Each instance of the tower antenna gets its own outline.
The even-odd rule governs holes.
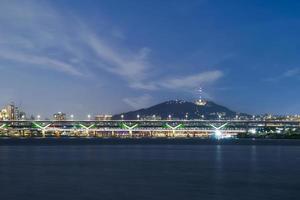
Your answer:
[[[198,106],[202,106],[206,105],[206,101],[203,99],[203,95],[201,94],[203,94],[203,90],[201,86],[197,91],[199,92],[199,99],[196,100],[195,104],[200,105]]]
[[[199,94],[199,101],[202,101],[202,93],[203,91],[201,86],[198,90]]]

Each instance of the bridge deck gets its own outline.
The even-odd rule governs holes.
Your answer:
[[[35,136],[42,135],[43,137],[55,135],[58,136],[64,135],[69,136],[87,136],[91,135],[100,137],[105,136],[122,136],[126,135],[133,136],[157,136],[161,135],[172,136],[187,136],[191,135],[196,136],[211,135],[216,133],[220,133],[223,135],[235,135],[239,133],[244,133],[250,130],[270,129],[271,130],[281,130],[293,128],[300,128],[300,121],[274,120],[111,120],[107,121],[83,120],[67,120],[63,121],[49,120],[22,120],[20,121],[0,121],[0,135],[9,136]]]

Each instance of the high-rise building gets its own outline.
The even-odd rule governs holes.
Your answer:
[[[8,120],[15,120],[15,107],[13,103],[8,105],[4,108],[8,111],[7,112]]]
[[[57,112],[59,113],[55,113],[53,116],[54,120],[61,121],[67,120],[66,119],[66,114],[61,112]]]
[[[0,120],[7,120],[8,118],[7,110],[4,108],[2,110],[1,108],[0,116]]]
[[[0,120],[17,120],[21,119],[21,113],[18,107],[15,106],[14,103],[13,103],[6,105],[2,110],[1,108],[0,115]]]

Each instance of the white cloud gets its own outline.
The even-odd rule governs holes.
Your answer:
[[[300,68],[295,68],[293,69],[288,70],[282,75],[285,77],[289,77],[300,76]]]
[[[175,78],[169,78],[152,82],[145,83],[139,82],[141,83],[136,83],[136,85],[132,85],[132,87],[148,90],[170,89],[173,90],[188,90],[197,88],[200,86],[202,86],[213,83],[219,79],[223,76],[222,72],[218,70],[213,70],[215,71],[209,71],[192,75]],[[151,96],[146,94],[138,97],[124,98],[123,101],[135,109],[145,108],[151,104],[152,98]],[[209,97],[209,94],[205,93],[205,97]]]
[[[131,85],[131,86],[135,88],[149,90],[168,89],[172,89],[181,90],[197,88],[201,86],[202,87],[206,85],[211,84],[215,82],[220,79],[223,75],[222,71],[218,70],[213,70],[211,71],[207,71],[191,75],[188,75],[175,78],[166,78],[153,81],[137,82]]]
[[[156,78],[156,74],[153,69],[160,67],[153,64],[149,59],[150,49],[146,47],[142,47],[138,50],[133,50],[110,40],[98,34],[79,19],[72,16],[67,13],[60,13],[45,2],[37,1],[12,1],[11,0],[1,2],[0,11],[0,24],[1,28],[0,37],[0,58],[16,63],[20,66],[30,66],[53,70],[65,73],[72,76],[89,76],[95,67],[105,71],[126,81],[131,88],[145,90],[174,89],[187,89],[202,86],[206,84],[211,84],[223,76],[222,72],[218,70],[213,70],[175,78],[169,76],[164,78]],[[114,32],[122,33],[120,30],[112,26],[112,30],[106,30],[110,33]],[[123,34],[121,38],[126,38]]]
[[[144,94],[144,95],[136,97],[126,98],[123,99],[123,101],[133,108],[136,109],[144,108],[150,105],[152,101],[152,97],[149,95],[148,94]]]
[[[291,78],[295,78],[300,77],[300,68],[292,68],[294,69],[289,69],[285,71],[285,72],[280,75],[272,77],[271,77],[264,79],[264,81],[271,82],[276,82],[286,79]]]
[[[71,65],[67,63],[58,60],[52,59],[48,57],[38,56],[27,54],[15,52],[1,51],[0,49],[0,58],[8,60],[13,60],[11,61],[29,64],[42,67],[43,68],[48,68],[67,73],[72,75],[79,76],[83,76],[83,74]]]
[[[17,64],[17,66],[30,66],[44,68],[59,71],[71,75],[82,76],[84,71],[80,63],[76,63],[76,65],[68,60],[77,59],[79,54],[76,55],[74,49],[78,49],[78,45],[74,43],[74,38],[70,36],[66,21],[48,5],[35,1],[1,1],[0,12],[0,24],[1,28],[0,37],[0,57],[3,60],[7,60]]]
[[[205,84],[210,84],[216,81],[223,76],[223,73],[221,71],[217,70],[212,70],[214,71],[208,71],[192,75],[188,76],[181,77],[177,78],[171,78],[160,82],[159,85],[165,88],[172,89],[186,89],[193,88],[197,87],[202,86]]]
[[[0,37],[0,57],[19,63],[19,65],[28,64],[34,64],[35,67],[40,67],[63,72],[72,75],[87,74],[91,64],[96,67],[111,73],[117,75],[132,84],[144,80],[147,76],[147,71],[149,68],[148,60],[149,48],[143,47],[135,52],[121,45],[114,45],[105,38],[95,32],[88,27],[78,18],[73,17],[65,13],[63,15],[55,10],[48,4],[38,1],[3,1],[0,7],[0,24],[1,28]],[[106,31],[110,32],[117,32],[120,37],[121,30],[116,31],[116,27]]]
[[[146,76],[146,71],[149,67],[147,61],[147,56],[150,51],[146,48],[142,48],[138,53],[129,52],[124,50],[120,52],[121,47],[117,50],[113,48],[104,41],[95,35],[91,33],[87,33],[83,36],[87,39],[87,43],[91,49],[93,49],[97,56],[101,61],[104,65],[97,65],[105,70],[118,75],[124,78],[130,82],[134,82],[136,80],[143,80]]]

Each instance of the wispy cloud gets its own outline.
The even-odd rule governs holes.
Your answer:
[[[133,87],[143,89],[149,90],[168,89],[184,90],[197,88],[197,87],[206,85],[211,84],[218,80],[223,76],[223,72],[219,70],[213,70],[211,71],[207,71],[191,75],[187,75],[178,77],[168,77],[163,79],[159,79],[154,81],[135,83],[135,85],[132,85]]]
[[[74,64],[71,60],[78,59],[78,55],[75,55],[75,49],[78,48],[78,43],[73,43],[75,38],[70,36],[69,27],[71,26],[66,26],[67,22],[56,12],[48,5],[35,1],[2,1],[0,8],[0,24],[1,28],[0,37],[0,56],[1,60],[11,61],[18,64],[17,66],[24,66],[22,65],[44,68],[63,72],[70,75],[83,76],[84,74],[83,66],[79,62]]]
[[[171,78],[164,81],[161,81],[159,84],[160,86],[171,89],[186,89],[193,88],[205,85],[205,84],[209,84],[213,83],[219,79],[223,76],[223,73],[221,71],[217,70],[213,70],[213,71],[202,72],[200,73],[188,76],[181,77],[175,78]]]
[[[101,36],[85,25],[79,18],[66,14],[63,15],[44,2],[36,1],[28,1],[24,2],[16,1],[5,1],[1,3],[0,12],[0,23],[1,27],[0,40],[0,58],[20,63],[18,65],[30,64],[36,67],[40,67],[63,72],[72,75],[86,75],[91,64],[96,67],[116,75],[126,80],[130,84],[144,80],[147,76],[147,71],[150,67],[148,61],[148,55],[150,51],[146,46],[135,52],[123,46],[117,45],[112,45],[106,38]],[[109,32],[114,32],[120,39],[121,35],[121,31],[116,31],[115,27]]]
[[[151,63],[149,57],[150,49],[146,47],[141,47],[140,50],[134,51],[123,46],[110,43],[107,39],[97,34],[77,18],[65,14],[63,15],[44,2],[36,1],[28,1],[24,2],[16,1],[3,1],[0,10],[0,24],[2,28],[0,43],[0,58],[23,64],[29,64],[33,66],[56,70],[72,75],[81,76],[85,75],[90,71],[89,67],[92,63],[93,66],[118,76],[128,82],[128,86],[132,88],[148,90],[183,88],[194,87],[200,84],[211,83],[222,76],[222,72],[215,70],[177,78],[169,78],[157,79],[151,71],[158,66]],[[113,27],[111,32],[116,31]]]
[[[133,108],[136,109],[144,108],[150,105],[151,105],[152,101],[152,97],[148,94],[143,94],[145,95],[134,97],[128,98],[124,98],[123,101]]]
[[[134,83],[137,85],[132,85],[133,87],[146,90],[182,90],[192,91],[199,87],[200,86],[206,86],[213,83],[222,77],[223,75],[222,71],[217,70],[213,70],[192,75],[174,78],[168,78],[154,81],[146,82],[138,82]],[[123,101],[132,107],[132,108],[137,109],[143,108],[150,105],[151,100],[152,100],[151,96],[147,94],[148,95],[144,95],[137,97],[124,98]],[[205,96],[211,98],[209,94],[205,92]]]
[[[289,69],[284,72],[280,75],[272,77],[271,77],[264,79],[264,81],[271,82],[276,82],[287,79],[294,78],[300,78],[300,68],[291,68],[293,69]]]
[[[291,77],[300,76],[300,68],[295,68],[293,69],[288,70],[282,75],[285,77]]]
[[[104,71],[114,77],[125,81],[128,85],[121,85],[124,87],[149,92],[157,90],[187,90],[213,83],[220,79],[223,75],[222,71],[218,70],[205,71],[180,76],[161,70],[163,73],[157,76],[156,72],[158,68],[164,68],[153,63],[151,59],[151,49],[144,45],[138,49],[132,49],[122,44],[117,40],[125,40],[126,36],[112,25],[110,30],[104,30],[115,37],[115,42],[99,33],[99,29],[95,30],[90,27],[77,16],[75,17],[67,13],[62,13],[46,2],[33,0],[23,1],[6,1],[1,1],[0,12],[0,24],[1,28],[0,37],[0,63],[5,62],[10,64],[14,67],[32,67],[52,70],[66,74],[70,76],[83,77],[90,77],[93,71],[96,69]],[[149,94],[136,97],[127,97],[122,100],[133,108],[139,108],[149,104],[152,98]],[[98,78],[102,74],[97,74],[93,75]]]
[[[148,62],[147,57],[150,51],[151,50],[145,47],[141,48],[138,52],[132,52],[127,49],[121,48],[115,49],[112,47],[105,41],[94,34],[89,32],[85,32],[84,36],[88,45],[94,52],[101,63],[100,65],[97,65],[97,67],[117,75],[125,79],[130,83],[135,83],[133,82],[144,80],[147,76],[147,71],[150,67]]]
[[[28,64],[44,68],[48,68],[63,72],[72,75],[79,76],[83,76],[83,74],[78,70],[71,65],[67,63],[57,60],[48,57],[38,56],[30,54],[21,53],[14,51],[15,52],[3,51],[0,50],[0,58],[4,60],[9,60],[25,64]]]

